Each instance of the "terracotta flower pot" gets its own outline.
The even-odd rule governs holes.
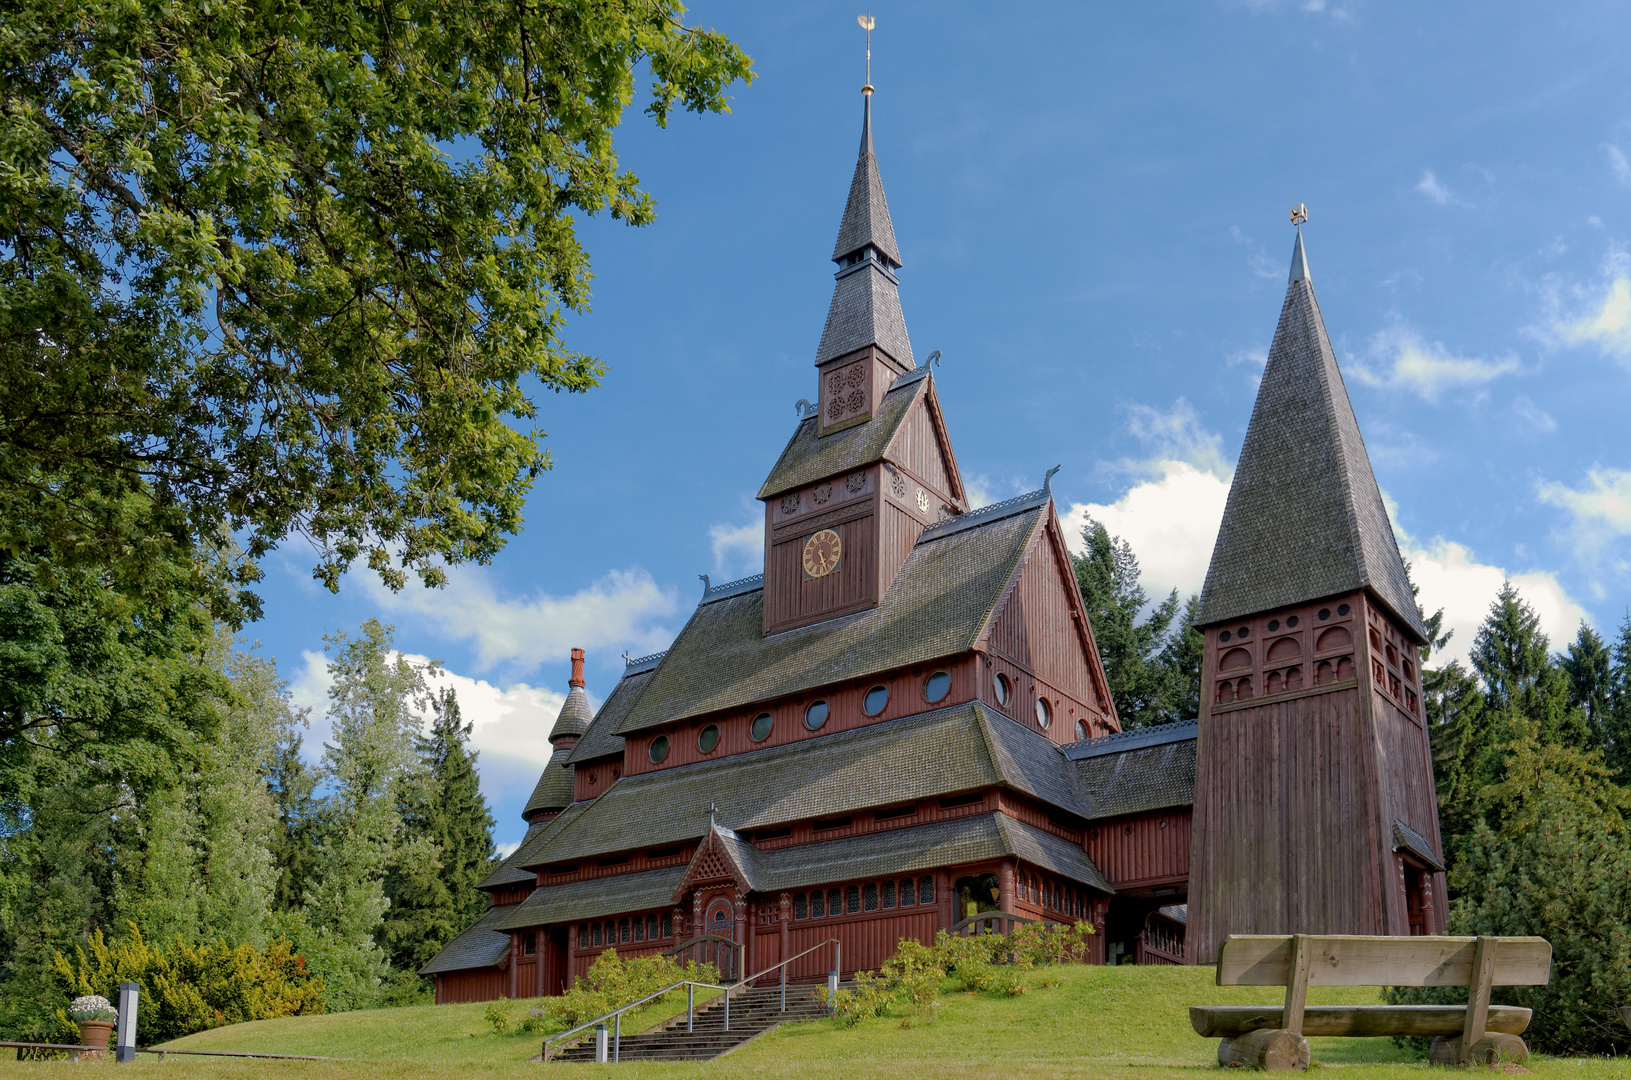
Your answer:
[[[105,1049],[115,1025],[110,1021],[83,1021],[78,1023],[82,1045],[88,1048],[97,1049]]]

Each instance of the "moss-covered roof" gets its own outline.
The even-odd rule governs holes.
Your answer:
[[[619,727],[639,699],[656,668],[644,668],[624,676],[601,707],[567,759],[572,765],[598,758],[623,754],[623,740],[617,733]]]
[[[1088,814],[1072,782],[1069,763],[1051,741],[976,702],[728,757],[624,777],[591,802],[574,804],[571,819],[524,844],[517,866],[532,867],[700,838],[708,828],[708,807],[715,804],[719,822],[737,829],[755,829],[998,785],[1020,791],[1079,816]]]
[[[1195,768],[1198,726],[1194,721],[1128,731],[1074,744],[1067,749],[1067,755],[1074,759],[1078,789],[1093,819],[1103,818],[1191,804],[1194,798]]]
[[[572,803],[574,794],[573,766],[566,762],[573,748],[557,746],[543,770],[531,796],[525,806],[522,817],[527,818],[534,813],[561,810]]]
[[[507,907],[498,927],[505,930],[560,923],[671,905],[673,893],[686,871],[684,865],[537,888],[522,904]]]
[[[1047,512],[1045,503],[982,525],[922,540],[912,549],[878,607],[848,616],[767,636],[763,632],[763,589],[700,604],[616,729],[626,734],[693,716],[762,702],[830,684],[963,653],[972,648]],[[593,727],[600,728],[611,702]],[[585,759],[581,746],[573,760]]]
[[[520,905],[490,908],[470,927],[451,941],[420,969],[420,975],[427,975],[492,966],[501,962],[509,951],[511,940],[508,932],[500,932],[499,924]]]
[[[873,417],[864,423],[824,437],[819,436],[818,417],[803,419],[758,493],[761,500],[880,461],[893,438],[910,413],[912,405],[919,395],[927,392],[930,380],[913,372],[900,377],[884,397]]]

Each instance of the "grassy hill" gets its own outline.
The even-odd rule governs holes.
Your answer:
[[[1210,968],[1067,967],[1043,969],[1037,976],[1057,983],[1013,998],[950,993],[938,1022],[905,1030],[889,1018],[845,1031],[829,1021],[789,1025],[718,1061],[702,1065],[626,1064],[615,1067],[636,1080],[675,1076],[750,1076],[794,1080],[1040,1080],[1058,1077],[1157,1080],[1219,1073],[1215,1060],[1216,1041],[1194,1036],[1187,1021],[1187,1005],[1267,1002],[1277,1000],[1271,988],[1217,988]],[[537,1069],[597,1071],[595,1066],[526,1064],[542,1041],[535,1035],[494,1036],[482,1005],[416,1007],[259,1022],[216,1029],[170,1044],[179,1048],[311,1054],[355,1059],[348,1062],[274,1062],[170,1057],[161,1065],[144,1055],[140,1069],[162,1068],[168,1076],[286,1075],[303,1078],[403,1077],[466,1078],[534,1075]],[[1321,1071],[1339,1070],[1343,1080],[1422,1076],[1429,1067],[1384,1039],[1312,1039],[1313,1052]],[[1539,1076],[1631,1079],[1631,1060],[1533,1059],[1529,1068]],[[1372,990],[1310,989],[1310,1003],[1366,1003],[1378,1000]],[[0,1062],[0,1077],[65,1066]]]

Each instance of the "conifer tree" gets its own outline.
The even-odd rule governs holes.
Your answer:
[[[1199,608],[1199,594],[1191,594],[1161,653],[1160,661],[1169,678],[1167,703],[1171,720],[1177,721],[1193,720],[1198,717],[1201,686],[1201,670],[1205,647],[1205,636],[1194,626]]]
[[[1508,579],[1503,584],[1475,638],[1470,657],[1473,666],[1483,683],[1488,702],[1494,709],[1503,710],[1525,691],[1536,687],[1552,665],[1548,638],[1540,628],[1538,614],[1523,600],[1514,584]]]
[[[402,786],[401,813],[404,836],[423,840],[434,849],[434,858],[397,858],[386,878],[386,892],[392,904],[381,929],[381,941],[395,967],[412,973],[486,909],[485,897],[475,887],[491,868],[493,820],[479,788],[475,754],[466,748],[471,726],[463,724],[454,690],[447,686],[432,698],[433,718],[430,731],[416,742],[422,768]]]
[[[1117,713],[1124,731],[1177,719],[1177,702],[1172,671],[1159,661],[1180,604],[1176,589],[1139,621],[1150,600],[1140,583],[1139,563],[1128,541],[1110,535],[1103,524],[1089,519],[1082,532],[1085,552],[1072,560]]]
[[[1611,664],[1602,723],[1599,730],[1605,762],[1621,785],[1631,785],[1631,612],[1627,612],[1611,649]]]

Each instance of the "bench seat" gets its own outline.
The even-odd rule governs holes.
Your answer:
[[[1466,1018],[1466,1006],[1446,1005],[1365,1005],[1361,1006],[1305,1006],[1300,1034],[1307,1036],[1350,1036],[1354,1037],[1409,1036],[1461,1036]],[[1283,1028],[1284,1008],[1279,1006],[1194,1006],[1189,1009],[1193,1029],[1202,1037],[1235,1038],[1255,1030]],[[1490,1005],[1485,1031],[1521,1036],[1531,1022],[1531,1009],[1512,1006]]]

